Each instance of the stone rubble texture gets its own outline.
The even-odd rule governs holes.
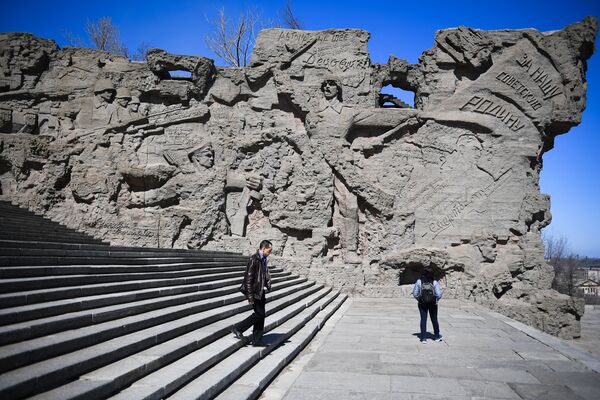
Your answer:
[[[353,29],[314,31],[267,29],[258,35],[249,68],[222,68],[206,57],[177,55],[153,48],[144,64],[91,49],[59,48],[55,42],[23,33],[0,33],[0,197],[115,244],[251,252],[264,237],[274,241],[275,263],[358,296],[406,296],[423,265],[434,265],[448,297],[468,298],[562,338],[578,337],[583,302],[551,290],[553,271],[544,261],[540,230],[550,222],[549,197],[538,190],[543,153],[553,148],[553,138],[580,123],[586,97],[586,60],[592,55],[598,21],[591,16],[562,30],[542,33],[532,29],[485,31],[462,27],[437,31],[433,48],[424,52],[416,65],[391,56],[387,64],[371,64],[368,48],[369,32]],[[388,85],[416,93],[414,109],[380,93]],[[189,71],[187,78],[172,72]]]

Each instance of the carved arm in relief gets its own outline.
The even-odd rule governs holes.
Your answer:
[[[250,176],[246,178],[242,175],[233,171],[228,171],[225,189],[231,191],[238,190],[242,191],[240,199],[235,210],[231,213],[231,217],[229,218],[231,233],[238,236],[244,236],[244,230],[248,214],[248,208],[255,200],[260,201],[263,196],[259,191],[262,186],[262,178],[259,176]]]
[[[389,128],[388,130],[371,137],[359,137],[352,141],[351,149],[358,151],[371,151],[375,149],[383,147],[385,142],[396,136],[401,136],[411,129],[415,129],[423,124],[418,110],[412,109],[382,109],[377,109],[361,110],[356,117],[352,125],[353,129],[358,128],[371,128],[375,130],[381,130],[381,128]],[[350,133],[353,131],[349,130],[345,136],[346,140],[351,141]]]

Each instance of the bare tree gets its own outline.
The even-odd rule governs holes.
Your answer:
[[[248,65],[251,52],[255,37],[255,32],[259,23],[259,14],[255,9],[242,12],[239,16],[236,22],[232,22],[227,18],[224,8],[220,8],[217,19],[208,21],[213,27],[213,31],[205,37],[206,44],[227,66],[244,67]]]
[[[545,248],[545,260],[554,268],[555,276],[552,286],[561,293],[572,296],[579,295],[577,291],[577,286],[578,282],[585,279],[580,272],[585,272],[580,269],[580,257],[571,251],[568,241],[563,235],[557,235],[547,231],[543,231],[542,236]]]
[[[104,17],[92,22],[88,21],[85,28],[90,40],[95,48],[113,54],[127,57],[128,52],[127,48],[120,38],[120,34],[117,26],[112,23],[112,17]]]
[[[67,46],[74,47],[86,47],[85,43],[81,38],[80,36],[73,33],[69,31],[63,30],[62,35],[65,40],[67,44]]]
[[[560,260],[566,256],[569,250],[568,240],[562,235],[556,235],[545,229],[542,233],[542,239],[544,243],[545,251],[545,258],[549,264],[553,265],[557,264]]]
[[[283,26],[290,29],[295,29],[300,30],[304,29],[301,23],[295,14],[293,10],[291,0],[288,0],[283,10],[281,18]]]
[[[135,61],[145,61],[148,51],[152,46],[149,42],[143,41],[139,44],[139,45],[132,57],[131,59]]]
[[[562,274],[564,279],[564,283],[563,283],[566,294],[573,296],[580,295],[577,292],[577,284],[586,279],[581,279],[581,274],[577,273],[580,269],[580,258],[578,254],[571,253],[561,262]]]

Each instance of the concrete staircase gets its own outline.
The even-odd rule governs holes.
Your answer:
[[[271,266],[273,286],[268,298],[264,337],[267,347],[245,346],[230,333],[230,326],[245,317],[252,308],[238,291],[247,258],[239,254],[191,250],[137,248],[111,246],[5,202],[0,202],[0,399],[163,399],[255,399],[284,366],[304,347],[345,300],[346,295]]]

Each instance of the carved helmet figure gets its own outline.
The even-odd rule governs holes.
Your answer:
[[[107,91],[114,93],[116,92],[115,88],[112,82],[108,79],[100,79],[95,82],[94,87],[94,92],[95,94]]]
[[[126,108],[128,105],[132,97],[130,92],[127,88],[123,88],[121,87],[117,89],[116,94],[116,102],[122,107]]]
[[[129,89],[119,87],[116,91],[116,98],[119,99],[121,98],[132,99],[131,93],[130,93]],[[138,102],[139,104],[139,99]]]
[[[137,96],[133,96],[132,95],[131,100],[129,103],[129,107],[131,111],[131,112],[135,114],[140,112],[140,105],[141,103],[138,97]]]
[[[94,93],[96,97],[100,101],[104,103],[112,103],[116,91],[112,82],[108,79],[100,79],[95,82],[94,89]]]

